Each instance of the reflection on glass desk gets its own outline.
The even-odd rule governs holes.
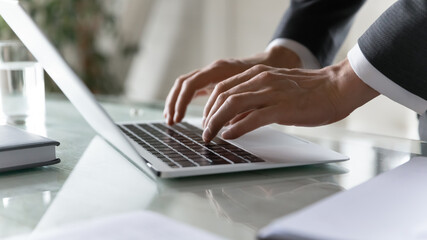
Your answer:
[[[152,180],[136,168],[99,137],[95,133],[66,99],[58,96],[49,96],[46,105],[46,122],[41,126],[22,126],[30,131],[46,135],[61,142],[56,154],[63,160],[59,165],[0,174],[0,238],[24,234],[34,234],[68,224],[72,224],[84,220],[144,209],[157,212],[174,219],[230,239],[254,239],[257,230],[269,223],[274,219],[303,208],[335,193],[351,188],[407,161],[414,155],[420,155],[427,144],[420,141],[353,132],[340,128],[329,126],[318,128],[284,128],[287,131],[350,156],[350,161],[339,163],[280,169],[165,180]],[[116,121],[143,120],[162,119],[162,106],[158,104],[147,105],[121,102],[117,99],[103,99],[103,105]],[[188,113],[193,116],[201,115],[201,109],[193,107]]]

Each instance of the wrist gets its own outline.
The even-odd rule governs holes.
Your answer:
[[[343,118],[349,115],[353,111],[379,95],[379,93],[375,90],[362,81],[357,75],[352,68],[347,58],[336,65],[330,66],[330,67],[334,73],[333,82],[337,90],[338,96],[337,112],[338,118]]]
[[[267,53],[267,57],[264,63],[265,64],[269,66],[281,68],[302,68],[302,62],[299,56],[293,51],[288,48],[278,45],[279,46],[274,46],[269,49]]]

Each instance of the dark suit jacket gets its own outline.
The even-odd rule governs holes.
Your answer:
[[[418,96],[427,100],[427,0],[399,0],[380,16],[376,21],[358,40],[359,47],[369,62],[384,75],[401,87]],[[330,65],[345,38],[351,26],[354,15],[366,0],[292,0],[290,8],[286,12],[273,38],[286,38],[294,40],[306,46],[317,58],[322,66]]]

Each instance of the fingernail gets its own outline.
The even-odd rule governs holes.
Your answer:
[[[209,128],[205,128],[205,130],[203,132],[203,136],[202,136],[204,141],[207,142],[211,141],[210,140],[211,134],[211,132]]]
[[[232,137],[232,136],[230,132],[232,131],[229,130],[224,131],[221,135],[223,137],[221,138],[228,139]]]

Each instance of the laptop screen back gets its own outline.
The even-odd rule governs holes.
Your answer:
[[[6,22],[54,81],[66,96],[77,109],[89,124],[105,139],[112,145],[126,156],[138,167],[151,175],[151,172],[142,158],[136,151],[124,136],[103,108],[99,105],[94,97],[87,87],[68,65],[58,52],[44,35],[35,23],[24,10],[20,5],[18,1],[10,0],[0,0],[0,14]]]

